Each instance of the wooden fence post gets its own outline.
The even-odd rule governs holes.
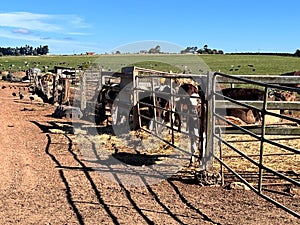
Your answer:
[[[80,109],[82,112],[85,108],[86,110],[86,76],[84,73],[81,78],[81,82],[79,83],[81,83],[80,90],[81,95],[80,96],[81,99],[80,104]]]
[[[214,91],[214,73],[212,72],[208,72],[207,77],[207,88],[206,92],[207,100],[207,128],[206,139],[207,141],[206,146],[206,150],[203,156],[202,163],[202,165],[203,169],[207,170],[211,170],[213,165],[214,149],[214,131],[215,127],[214,110],[214,103],[215,97],[213,93]]]
[[[68,103],[69,103],[70,91],[70,79],[68,78],[64,78],[63,81],[63,94],[62,92],[63,96],[62,101],[63,104]]]
[[[52,91],[52,100],[51,104],[55,104],[53,103],[57,102],[57,97],[56,93],[57,89],[57,76],[60,76],[57,74],[53,74],[53,82],[52,86],[53,84]],[[48,91],[50,87],[48,85],[47,88],[46,92],[48,92]],[[45,93],[46,95],[49,93]]]
[[[134,72],[132,72],[133,74],[133,108],[133,128],[134,130],[138,130],[141,126],[141,121],[139,107],[139,90],[135,89],[138,87],[139,87],[139,78]]]

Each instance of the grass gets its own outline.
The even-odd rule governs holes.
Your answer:
[[[230,74],[261,75],[276,75],[293,71],[300,70],[300,58],[294,57],[281,56],[253,55],[203,55],[199,57],[201,57],[209,66],[211,70],[215,71],[219,71],[223,73]]]
[[[269,75],[275,75],[293,71],[300,70],[300,58],[294,57],[277,56],[257,55],[179,55],[133,55],[96,55],[92,56],[82,55],[52,56],[6,56],[0,57],[0,71],[5,70],[13,72],[18,71],[24,71],[32,67],[38,67],[44,72],[57,66],[73,67],[77,68],[81,66],[86,67],[92,64],[102,67],[107,70],[118,71],[123,67],[130,65],[135,65],[146,68],[167,71],[171,70],[174,72],[182,72],[184,71],[196,74],[205,73],[209,70],[223,72],[223,73],[236,75],[238,74]],[[49,67],[46,70],[45,66]]]
[[[167,64],[169,63],[165,63],[154,61],[142,61],[132,64],[133,65],[139,67],[151,69],[162,71],[171,71],[175,73],[180,73],[183,71],[180,68],[173,65]]]
[[[39,68],[44,72],[45,72],[45,70],[53,69],[55,65],[56,66],[76,67],[77,68],[93,62],[97,57],[95,56],[88,56],[85,55],[81,56],[10,56],[0,57],[0,70],[5,70],[13,72],[18,71],[24,71],[28,69],[29,68],[35,67]],[[44,69],[44,65],[48,67],[48,69]]]
[[[178,71],[183,72],[184,68],[188,68],[190,72],[195,73],[199,73],[199,70],[207,71],[208,69],[207,65],[196,55],[137,55],[131,54],[133,55],[103,55],[99,56],[95,63],[102,67],[106,69],[110,69],[114,71],[119,71],[122,67],[130,65],[136,65],[140,67],[144,67],[146,68],[167,71],[171,70],[174,72]],[[170,66],[166,66],[167,63]]]

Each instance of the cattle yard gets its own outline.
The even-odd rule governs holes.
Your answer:
[[[287,86],[300,83],[299,77],[283,76],[255,76],[251,75],[231,76],[226,74],[210,72],[204,75],[188,74],[177,74],[136,67],[125,67],[119,73],[102,71],[93,68],[86,70],[82,76],[79,88],[72,88],[67,78],[60,79],[54,75],[48,73],[47,79],[34,81],[35,88],[42,92],[52,93],[51,103],[58,102],[72,105],[71,109],[66,116],[73,117],[72,123],[76,137],[74,142],[78,143],[79,150],[89,142],[94,149],[93,154],[102,155],[105,148],[105,157],[112,157],[123,164],[141,168],[155,166],[166,163],[167,167],[174,164],[175,169],[156,174],[161,179],[178,177],[182,180],[192,180],[203,185],[222,185],[226,187],[237,180],[260,196],[298,218],[300,214],[296,200],[300,186],[300,171],[299,167],[300,157],[300,131],[299,94],[291,101],[284,101],[282,95],[276,99],[271,99],[270,95],[286,92],[296,92],[300,89]],[[181,99],[190,99],[190,89],[179,90],[185,84],[196,87],[198,94],[201,89],[205,96],[196,95],[200,109],[196,117],[199,124],[197,133],[190,133],[188,127],[188,118],[192,112],[188,106],[186,111],[178,110],[178,105]],[[234,88],[237,85],[259,90],[263,93],[263,98],[247,100],[224,95],[219,91],[223,88]],[[247,108],[247,115],[253,115],[258,111],[259,120],[251,123],[244,120],[240,113]],[[109,168],[111,173],[126,184],[125,180],[120,179],[122,167]],[[102,164],[90,162],[89,166],[97,171],[108,170]],[[88,152],[80,152],[85,160],[98,160]],[[237,114],[229,115],[227,109],[239,109]],[[192,152],[191,147],[193,141],[198,145],[197,152]],[[196,164],[188,163],[192,155],[196,155]],[[74,109],[80,109],[84,117],[75,114]],[[204,120],[202,115],[206,115],[208,123],[203,128]],[[140,178],[144,176],[138,173],[129,176]],[[207,171],[212,174],[206,178],[202,171]],[[180,156],[180,161],[174,160],[173,155]],[[202,177],[209,179],[213,182],[203,182]],[[154,89],[163,86],[170,89]],[[49,88],[44,88],[45,81]],[[153,168],[160,170],[163,166]],[[162,106],[162,100],[167,101]],[[198,156],[202,151],[202,157]]]
[[[142,153],[151,156],[160,155],[153,161],[147,162],[147,157],[132,157],[137,160],[136,165],[151,165],[166,159],[174,152],[185,160],[185,164],[180,164],[185,168],[180,172],[192,172],[187,176],[199,176],[204,169],[221,174],[221,181],[223,185],[240,179],[251,189],[263,197],[286,210],[299,218],[299,212],[277,202],[275,193],[282,195],[295,186],[299,187],[299,137],[300,133],[299,126],[299,96],[293,102],[280,99],[267,98],[269,90],[272,94],[276,88],[276,93],[295,92],[299,90],[288,86],[299,83],[299,77],[281,76],[242,76],[238,78],[218,73],[209,73],[207,76],[175,74],[135,67],[122,68],[121,74],[105,74],[105,78],[112,77],[106,80],[109,85],[95,88],[106,92],[97,96],[97,100],[91,107],[91,101],[83,104],[90,109],[96,109],[96,115],[102,115],[102,119],[109,121],[105,126],[109,124],[116,129],[116,144],[112,148],[105,146],[113,153],[118,149],[117,159],[125,163],[132,162],[131,156]],[[208,121],[213,121],[207,124],[207,131],[205,136],[199,135],[194,137],[199,139],[198,144],[206,140],[206,147],[198,147],[203,154],[199,165],[190,171],[188,161],[193,154],[190,147],[193,139],[187,128],[187,124],[182,124],[186,130],[180,129],[173,119],[177,113],[182,119],[190,111],[178,112],[178,98],[187,98],[180,95],[178,88],[183,83],[196,85],[204,90],[206,96]],[[263,96],[246,99],[247,97],[241,101],[225,96],[221,100],[214,97],[220,95],[220,90],[228,82],[230,86],[243,83],[245,85],[250,84],[252,90],[265,90],[257,92]],[[234,119],[224,111],[224,107],[228,109],[245,108],[259,111],[260,121],[256,124],[248,124],[242,121],[238,114]],[[122,139],[118,140],[118,135],[123,134],[124,130],[120,123],[131,124],[125,130],[138,130],[138,133],[131,133],[129,139],[139,138],[139,145],[144,149],[137,149],[136,145],[131,145]],[[156,102],[151,102],[144,100],[148,97],[164,99],[175,107],[168,108]],[[167,123],[158,115],[168,112],[171,119]],[[165,85],[171,88],[166,91],[154,88]],[[161,143],[152,148],[147,147],[151,142]],[[279,110],[288,110],[290,114],[280,114]],[[87,96],[82,89],[79,96]],[[121,118],[126,115],[130,116],[122,122]],[[143,125],[153,122],[151,128]],[[104,121],[100,119],[98,125],[102,125]],[[112,114],[105,114],[107,109]],[[257,89],[253,88],[253,86],[261,86]],[[202,99],[198,96],[200,102],[204,103]],[[103,113],[99,108],[99,104],[103,109]],[[208,100],[207,96],[214,96]],[[82,97],[79,102],[82,106]],[[212,79],[206,79],[208,75]],[[177,90],[176,94],[171,90]],[[94,96],[90,100],[96,100]],[[277,84],[286,85],[284,87]]]

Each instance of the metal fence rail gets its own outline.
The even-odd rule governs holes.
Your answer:
[[[220,168],[224,183],[224,168],[237,177],[252,190],[265,199],[269,201],[293,215],[300,218],[300,213],[281,203],[268,195],[264,188],[264,173],[272,174],[272,177],[283,181],[288,184],[300,187],[300,181],[288,176],[282,172],[272,168],[265,163],[266,156],[264,153],[266,144],[282,149],[288,153],[284,154],[300,155],[300,149],[295,148],[287,145],[281,144],[269,139],[267,135],[271,134],[276,135],[297,135],[300,141],[300,128],[297,126],[293,127],[293,132],[291,132],[291,127],[280,127],[276,130],[274,126],[270,128],[266,123],[266,116],[271,116],[287,120],[293,123],[300,123],[300,119],[268,111],[271,109],[281,109],[285,107],[289,109],[296,109],[300,110],[300,102],[294,102],[290,103],[282,102],[268,102],[267,98],[269,89],[273,88],[290,91],[299,91],[299,89],[277,85],[279,83],[300,83],[299,77],[282,77],[278,76],[274,77],[234,76],[218,73],[209,73],[213,81],[211,85],[210,94],[209,108],[211,111],[207,114],[212,116],[211,133],[209,143],[213,148],[216,141],[220,144],[220,152],[214,152],[214,157],[220,164]],[[264,90],[264,101],[239,101],[223,96],[225,100],[221,101],[216,100],[216,96],[220,97],[220,93],[215,92],[218,82],[225,83],[239,83],[255,85]],[[239,126],[227,120],[224,116],[217,112],[219,108],[225,107],[232,108],[245,108],[257,110],[261,113],[263,123],[259,126]],[[235,170],[223,157],[224,151],[221,147],[225,146],[242,158],[247,160],[252,166],[257,168],[257,179],[256,184],[247,180],[240,172]],[[248,135],[255,139],[259,144],[258,154],[248,156],[246,149],[239,148],[230,143],[226,138],[226,134],[232,133],[229,129],[216,124],[216,119],[224,121],[228,123],[232,131],[235,131],[236,134],[243,134]],[[222,130],[221,137],[218,132]],[[258,161],[255,157],[259,157]]]
[[[188,75],[180,74],[182,75],[170,74],[161,72],[156,74],[149,74],[146,76],[143,74],[136,75],[134,78],[134,103],[137,107],[137,115],[139,124],[138,127],[143,130],[153,135],[162,141],[169,144],[174,147],[183,152],[190,154],[190,150],[182,147],[179,143],[175,143],[175,135],[180,133],[182,135],[192,135],[182,128],[179,132],[179,128],[175,126],[172,119],[167,123],[162,122],[160,118],[157,118],[156,111],[159,110],[170,113],[170,118],[174,117],[175,113],[181,117],[184,116],[190,116],[188,113],[175,111],[176,105],[175,99],[182,97],[187,97],[187,95],[177,94],[179,84],[175,82],[175,79],[190,79],[194,81],[207,76],[195,75]],[[168,99],[173,108],[169,109],[164,108],[156,104],[154,100],[153,104],[145,102],[142,96],[148,96],[154,99],[158,96],[162,98]],[[153,118],[146,116],[141,113],[141,105],[146,106],[153,107],[154,114]],[[164,85],[168,85],[170,88],[170,92],[163,93],[158,91],[154,90],[156,86],[157,87],[162,85],[159,81],[164,78]],[[152,120],[154,129],[152,130],[144,126],[141,121],[143,119]],[[163,130],[167,130],[167,131],[171,137],[171,142],[165,132],[160,132],[158,126]],[[203,137],[196,137],[202,141]]]

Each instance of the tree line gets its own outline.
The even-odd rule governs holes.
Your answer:
[[[32,46],[27,45],[19,47],[12,48],[14,47],[0,47],[0,56],[15,56],[34,55],[45,55],[49,53],[49,49],[47,45],[44,46],[40,45],[39,47],[35,47],[35,48]]]
[[[198,46],[189,46],[182,50],[181,49],[181,54],[224,54],[224,51],[222,50],[212,49],[207,46],[209,45],[205,45],[201,48],[196,47]],[[294,52],[296,53],[272,52],[268,53],[264,52],[241,52],[231,53],[227,53],[225,54],[238,55],[268,55],[287,56],[291,56],[300,57],[300,49],[298,49]]]
[[[296,53],[292,53],[276,52],[242,52],[232,53],[228,53],[226,54],[235,55],[264,55],[281,56],[287,56],[296,57],[300,57],[300,49],[298,49],[294,52]]]
[[[184,49],[185,50],[181,50],[181,54],[190,54],[188,53],[197,54],[195,53],[200,54],[224,54],[224,51],[223,50],[213,49],[209,48],[208,45],[205,45],[201,48],[200,48],[196,46],[189,46]]]

